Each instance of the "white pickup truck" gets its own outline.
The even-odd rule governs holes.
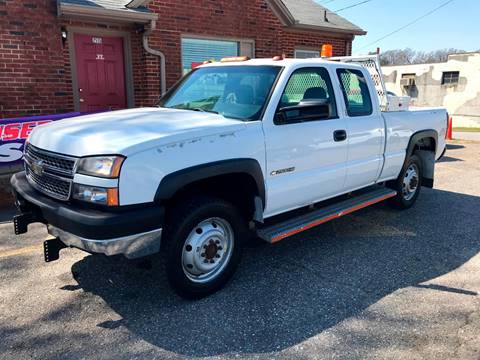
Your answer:
[[[376,84],[365,67],[346,61],[235,58],[203,65],[189,73],[161,99],[157,107],[132,109],[85,116],[38,126],[31,134],[25,148],[25,171],[15,174],[11,181],[21,214],[14,217],[15,233],[25,233],[32,222],[45,223],[54,239],[44,242],[46,262],[58,259],[61,247],[74,247],[90,252],[136,258],[158,253],[164,255],[169,283],[182,296],[195,299],[205,296],[221,288],[233,274],[240,259],[242,244],[252,233],[269,242],[273,243],[333,219],[387,199],[398,208],[409,208],[417,199],[421,186],[433,187],[435,161],[444,151],[448,115],[444,109],[382,112]]]

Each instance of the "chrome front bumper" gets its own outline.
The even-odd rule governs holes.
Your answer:
[[[48,224],[48,230],[49,234],[60,239],[66,246],[73,247],[92,253],[101,253],[109,256],[121,254],[130,259],[138,258],[156,253],[160,251],[162,228],[146,232],[122,237],[103,240],[96,240],[80,237]]]

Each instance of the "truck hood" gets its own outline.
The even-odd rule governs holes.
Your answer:
[[[32,132],[29,138],[31,144],[42,149],[73,156],[83,156],[107,154],[119,154],[127,156],[154,147],[201,137],[218,134],[231,133],[245,128],[243,121],[227,119],[221,115],[183,110],[159,108],[138,108],[125,110],[93,114],[57,121],[36,127]]]

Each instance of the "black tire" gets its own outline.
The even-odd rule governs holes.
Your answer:
[[[217,291],[225,285],[233,275],[241,258],[243,243],[247,236],[246,222],[237,208],[225,200],[204,196],[181,202],[171,212],[166,226],[165,239],[167,243],[166,250],[166,268],[168,281],[177,294],[188,299],[200,299]],[[197,274],[190,274],[185,265],[184,256],[188,253],[193,253],[197,262],[202,251],[204,257],[208,250],[202,250],[203,245],[193,247],[186,243],[190,236],[190,242],[193,234],[200,242],[201,235],[196,236],[193,232],[199,233],[198,225],[210,223],[210,219],[218,219],[224,221],[221,226],[212,223],[215,228],[204,233],[205,241],[210,241],[216,237],[209,238],[205,236],[211,232],[215,235],[215,229],[229,225],[229,234],[233,234],[233,244],[230,248],[228,257],[220,259],[223,263],[215,277],[208,281],[200,283],[198,279],[192,279]],[[215,249],[210,261],[215,261],[214,257],[223,250],[220,246],[213,245]],[[187,267],[191,266],[195,270],[199,270],[191,264],[187,264]],[[202,263],[200,266],[210,266]]]
[[[441,155],[436,161],[439,161],[445,156],[447,148],[446,145]]]
[[[393,206],[398,209],[408,209],[412,207],[416,201],[419,195],[421,189],[423,172],[422,164],[421,160],[417,155],[413,154],[407,161],[400,174],[397,179],[388,183],[387,186],[397,191],[397,195],[389,200],[389,203]],[[414,194],[411,193],[407,196],[404,191],[404,180],[412,166],[416,168],[417,176],[417,182]]]

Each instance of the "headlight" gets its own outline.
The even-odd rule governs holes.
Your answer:
[[[115,178],[119,176],[121,167],[125,158],[121,156],[101,156],[97,157],[92,157],[80,158],[77,169],[77,173],[95,176],[100,177],[111,178]]]
[[[112,206],[118,206],[119,204],[118,188],[104,188],[84,185],[78,184],[74,184],[73,191],[73,198],[79,200],[97,204]]]

